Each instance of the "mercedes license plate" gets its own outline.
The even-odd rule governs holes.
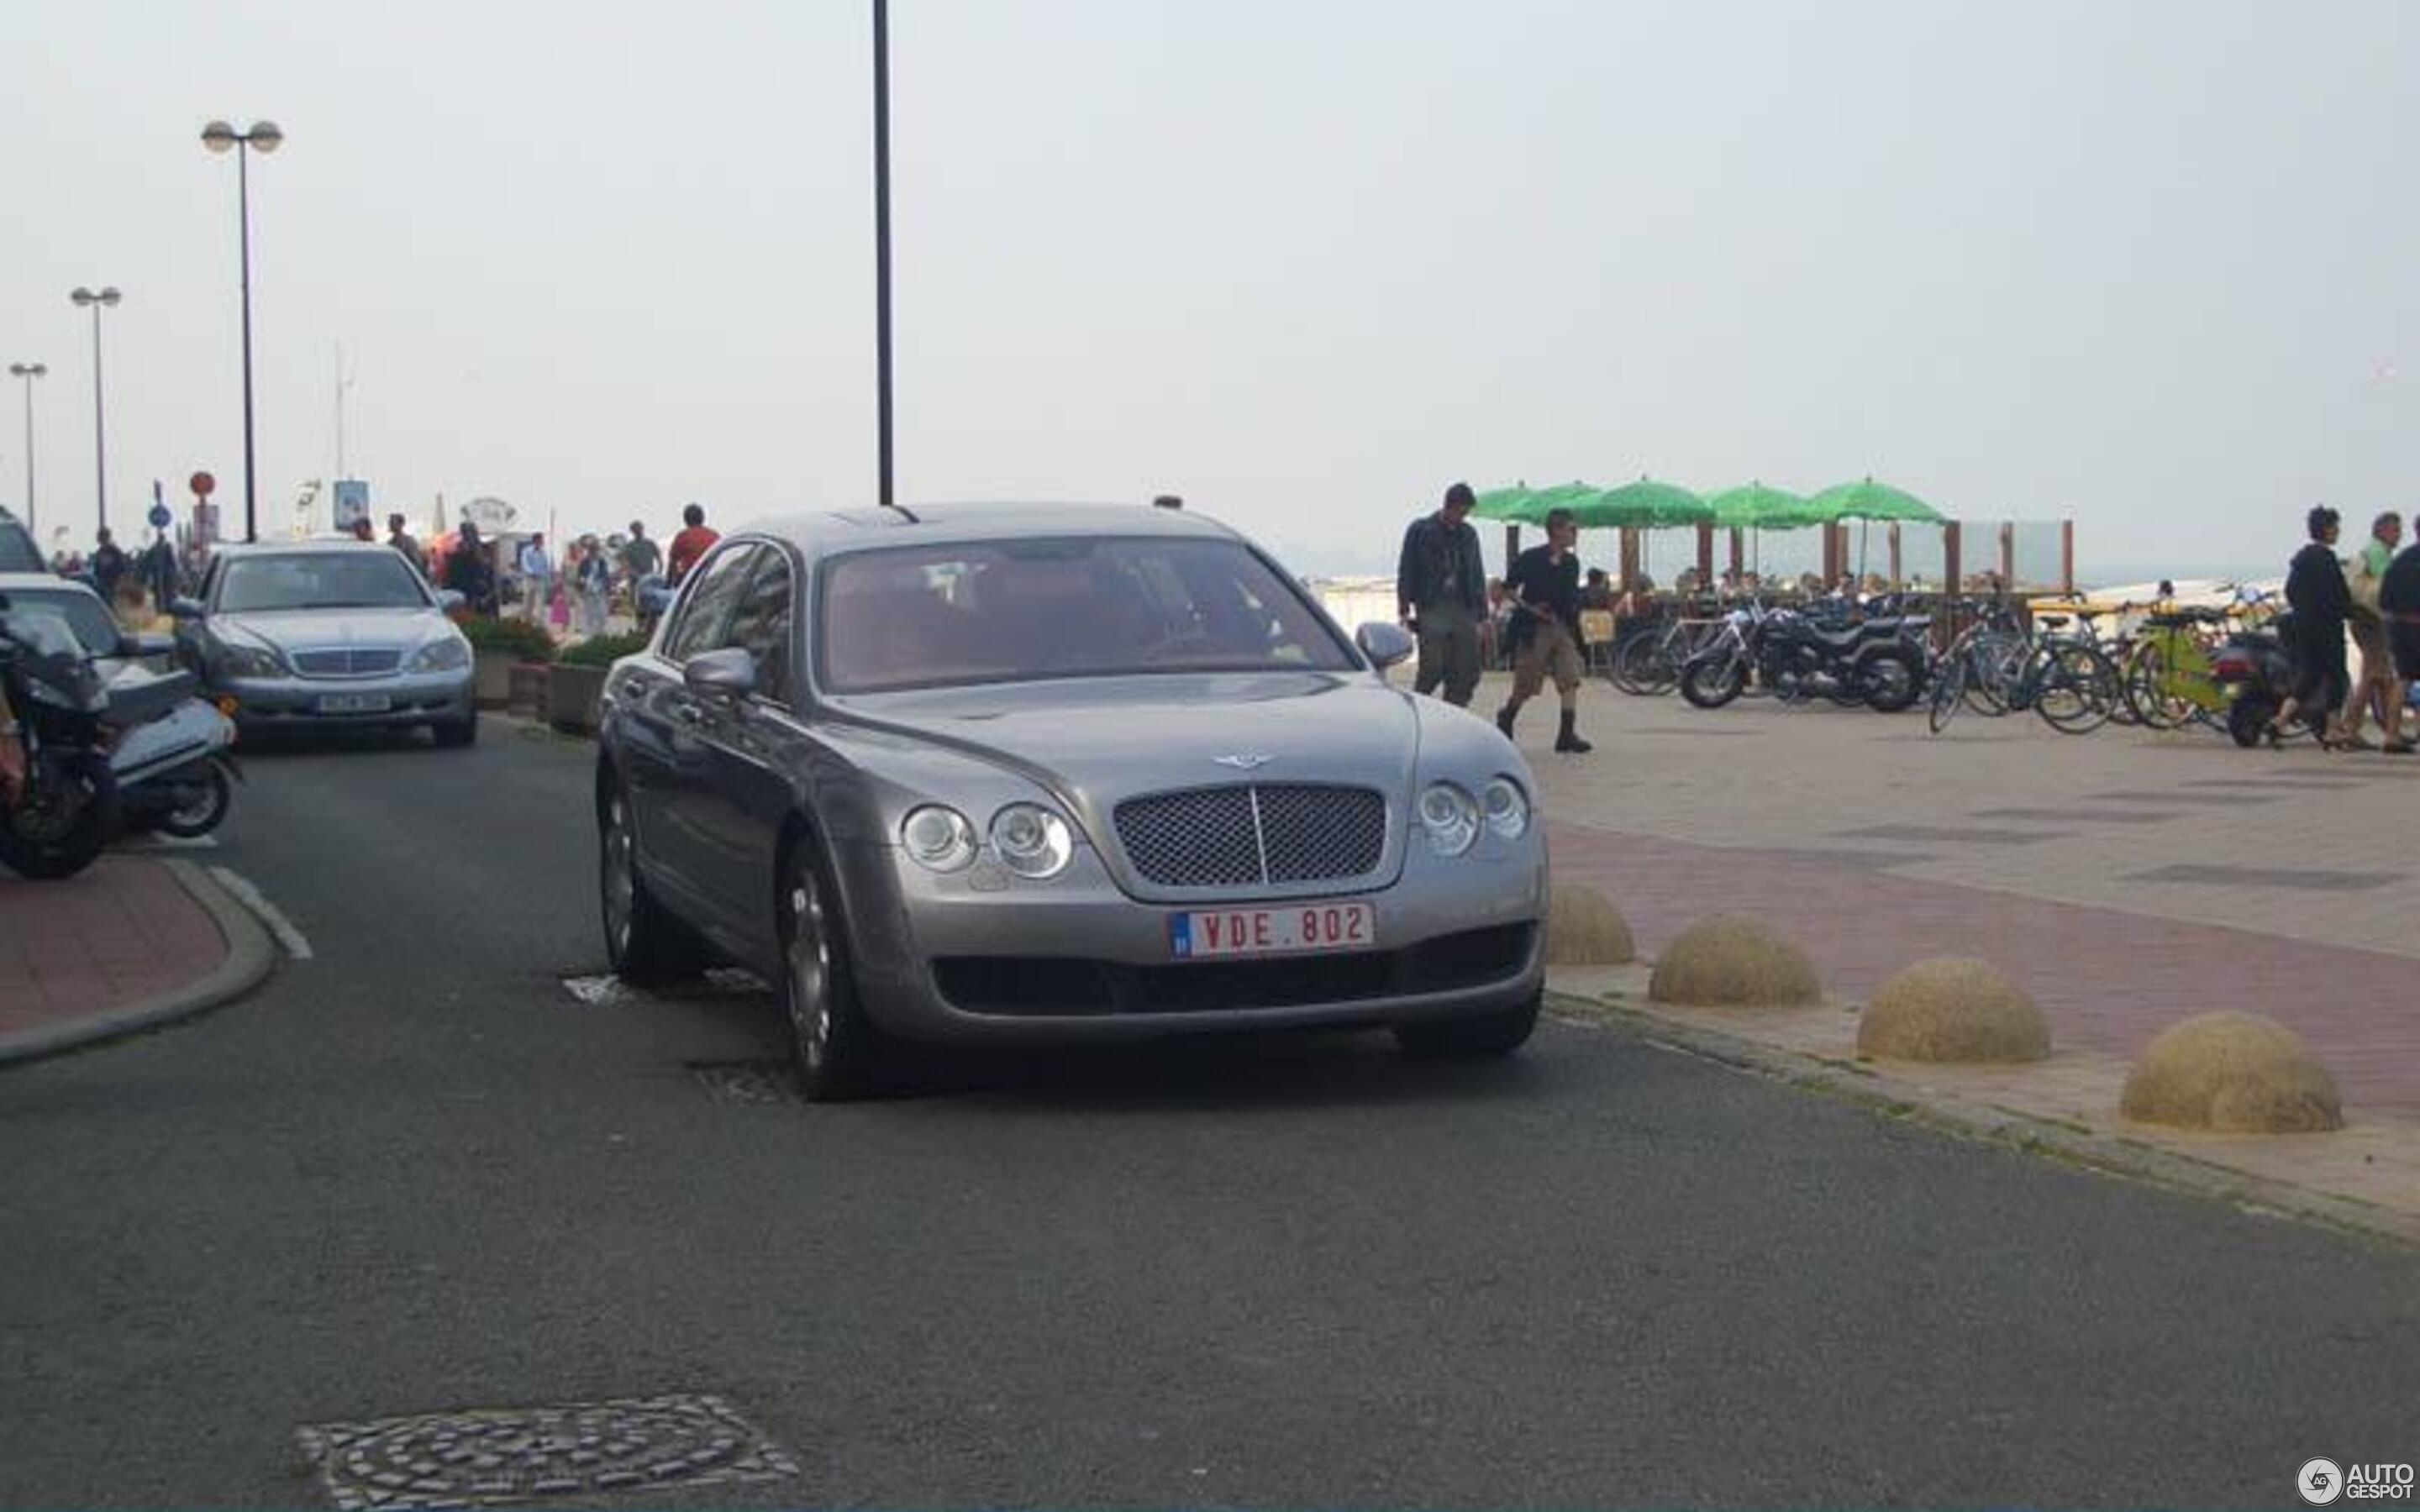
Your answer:
[[[324,714],[384,713],[391,709],[391,697],[384,694],[349,693],[320,695],[317,702],[318,712]]]
[[[1365,902],[1187,912],[1171,915],[1169,921],[1171,957],[1180,960],[1264,955],[1342,952],[1373,949],[1375,945],[1375,907]]]

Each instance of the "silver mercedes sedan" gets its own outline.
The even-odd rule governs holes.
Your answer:
[[[922,1045],[1015,1046],[1310,1026],[1388,1027],[1413,1053],[1497,1056],[1524,1043],[1539,1011],[1548,870],[1529,768],[1490,722],[1389,687],[1379,671],[1412,649],[1391,624],[1346,636],[1277,563],[1235,532],[1195,515],[1148,508],[987,505],[798,516],[726,538],[688,579],[647,651],[616,663],[604,690],[596,790],[604,928],[613,967],[628,980],[664,979],[726,959],[773,980],[799,1087],[818,1101],[875,1090]]]
[[[199,674],[209,696],[247,733],[265,730],[427,726],[440,746],[468,746],[477,737],[473,657],[469,644],[444,613],[460,596],[433,589],[402,555],[385,545],[349,540],[225,547],[216,554],[195,597],[174,603],[179,657]]]

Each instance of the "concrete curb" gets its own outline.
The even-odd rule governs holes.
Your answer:
[[[2420,1213],[2405,1212],[2315,1190],[1996,1105],[1978,1103],[1895,1078],[1885,1072],[1847,1066],[1668,1018],[1646,1008],[1548,990],[1547,1010],[1566,1024],[1629,1028],[1652,1042],[1739,1070],[1862,1103],[1884,1116],[1912,1119],[1935,1129],[2231,1203],[2249,1211],[2279,1213],[2353,1233],[2420,1246]]]
[[[141,1002],[76,1022],[0,1038],[0,1067],[36,1060],[155,1028],[198,1015],[243,997],[268,977],[275,963],[276,949],[267,931],[253,915],[197,866],[184,860],[163,859],[163,863],[180,885],[210,915],[228,949],[220,965],[193,982]]]

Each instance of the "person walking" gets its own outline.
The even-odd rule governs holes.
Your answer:
[[[391,513],[387,519],[388,533],[387,544],[405,556],[416,569],[426,570],[426,563],[419,545],[407,529],[405,517],[399,513]]]
[[[585,535],[579,542],[577,561],[572,573],[573,594],[578,612],[578,626],[583,636],[593,637],[603,634],[612,580],[612,571],[601,547],[594,535]]]
[[[1466,708],[1475,693],[1481,671],[1481,623],[1487,616],[1486,581],[1478,532],[1467,522],[1476,499],[1467,483],[1457,482],[1446,488],[1439,510],[1413,521],[1406,531],[1400,549],[1396,586],[1400,622],[1418,637],[1419,657],[1413,690],[1421,695],[1433,694],[1442,686],[1445,702]]]
[[[176,549],[164,531],[156,533],[154,540],[145,552],[138,568],[139,579],[151,595],[154,613],[161,616],[169,615],[171,604],[177,596],[179,584],[179,575]]]
[[[2375,709],[2387,752],[2407,754],[2414,748],[2403,733],[2403,688],[2397,679],[2380,599],[2380,590],[2401,537],[2401,519],[2390,510],[2375,517],[2370,538],[2349,563],[2348,585],[2350,597],[2349,625],[2358,653],[2359,669],[2341,718],[2347,743],[2356,748],[2368,748],[2361,733],[2364,718]]]
[[[129,560],[126,552],[116,544],[112,532],[105,527],[97,532],[97,544],[87,564],[94,585],[103,599],[114,610],[116,606],[118,587],[128,569]]]
[[[551,591],[553,572],[542,532],[533,532],[522,544],[516,555],[516,566],[520,579],[521,600],[525,618],[535,624],[544,624]]]
[[[2396,706],[2400,709],[2412,684],[2420,682],[2420,513],[2412,517],[2412,541],[2392,559],[2381,578],[2379,595],[2381,614],[2396,666],[2397,683],[2394,691]]]
[[[466,520],[461,524],[455,546],[445,562],[445,587],[462,595],[465,606],[474,613],[493,617],[497,612],[496,587],[487,548],[474,523]]]
[[[1556,685],[1560,703],[1559,729],[1553,749],[1566,753],[1587,753],[1594,748],[1576,733],[1576,716],[1582,671],[1579,632],[1580,567],[1575,549],[1579,529],[1569,509],[1550,510],[1545,522],[1547,543],[1521,553],[1505,579],[1508,593],[1516,606],[1510,633],[1514,645],[1514,680],[1511,698],[1497,715],[1497,725],[1510,739],[1519,709],[1550,677]]]
[[[643,523],[634,519],[629,526],[629,537],[620,549],[621,564],[627,580],[634,594],[640,581],[661,571],[662,557],[658,544],[647,536]]]
[[[2291,559],[2285,592],[2293,615],[2289,650],[2295,669],[2293,688],[2264,731],[2273,747],[2296,717],[2321,722],[2320,740],[2325,748],[2337,749],[2345,744],[2338,716],[2346,699],[2345,633],[2351,596],[2334,547],[2341,532],[2339,512],[2325,505],[2316,505],[2306,515],[2307,544]]]
[[[706,513],[698,503],[690,502],[683,510],[684,529],[676,533],[670,544],[668,561],[668,582],[676,588],[695,564],[719,539],[719,533],[706,526]]]

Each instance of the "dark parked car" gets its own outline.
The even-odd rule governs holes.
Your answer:
[[[1487,720],[1389,687],[1379,671],[1412,649],[1393,625],[1345,636],[1279,565],[1223,526],[1169,510],[987,506],[796,517],[727,538],[690,576],[647,652],[617,663],[605,689],[596,790],[604,923],[615,969],[639,980],[727,958],[774,980],[800,1086],[815,1099],[862,1091],[918,1044],[1026,1045],[1311,1025],[1387,1027],[1416,1053],[1503,1054],[1527,1040],[1539,1007],[1547,865],[1525,761]]]
[[[48,566],[29,531],[6,507],[0,507],[0,572],[20,573],[47,572]]]

